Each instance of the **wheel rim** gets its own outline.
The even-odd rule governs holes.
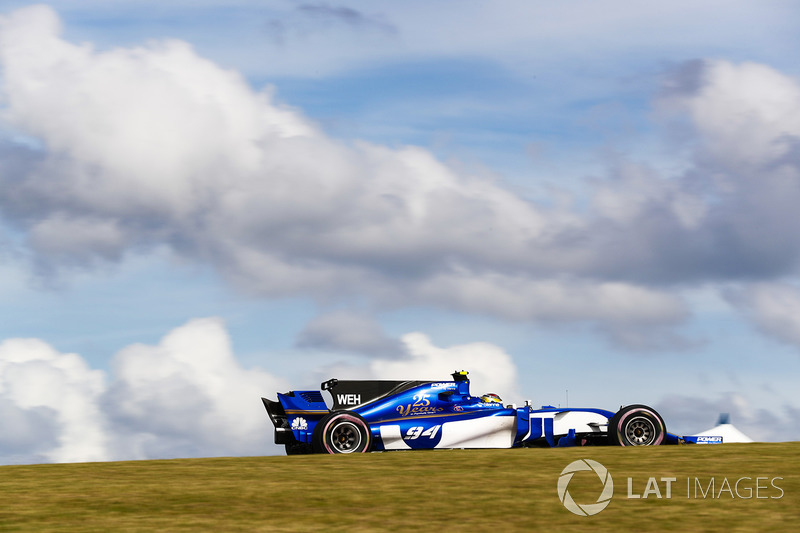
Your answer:
[[[339,453],[351,453],[358,450],[362,440],[361,433],[356,425],[349,421],[345,421],[336,425],[331,432],[331,443],[334,449]]]
[[[634,445],[648,445],[654,441],[656,434],[655,424],[649,419],[645,417],[637,417],[632,419],[631,419],[625,427],[625,434],[627,441]]]

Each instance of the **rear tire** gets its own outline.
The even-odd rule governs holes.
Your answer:
[[[357,414],[349,411],[339,411],[326,416],[318,422],[314,430],[312,438],[313,449],[317,453],[339,454],[362,453],[370,451],[372,444],[372,435],[369,426],[363,418]]]
[[[666,434],[665,424],[661,416],[653,409],[644,405],[631,405],[623,408],[610,419],[608,425],[608,439],[610,444],[624,446],[649,446],[662,444]]]

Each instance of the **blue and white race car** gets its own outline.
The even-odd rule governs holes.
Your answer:
[[[601,445],[642,446],[689,443],[722,443],[722,437],[681,437],[667,432],[663,418],[653,409],[643,405],[629,405],[616,412],[591,408],[559,408],[548,405],[536,410],[530,406],[503,405],[499,396],[490,393],[477,398],[470,394],[468,372],[460,371],[452,374],[452,381],[350,381],[331,379],[321,384],[321,390],[330,392],[333,407],[329,409],[320,390],[294,391],[278,395],[278,401],[262,400],[275,428],[275,443],[285,445],[287,454],[318,453],[336,454],[375,451],[444,448],[497,448]]]

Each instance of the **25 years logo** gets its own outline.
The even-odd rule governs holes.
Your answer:
[[[613,495],[613,480],[607,469],[601,463],[588,459],[580,459],[571,463],[564,468],[559,477],[557,487],[558,495],[560,500],[567,510],[577,515],[584,516],[591,516],[597,514],[607,507],[610,502]],[[575,473],[581,471],[592,471],[598,476],[603,485],[602,492],[595,503],[583,504],[579,504],[575,502],[569,492],[568,487]]]

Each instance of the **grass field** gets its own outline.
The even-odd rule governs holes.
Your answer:
[[[609,447],[553,449],[481,450],[452,450],[378,453],[356,456],[292,456],[18,466],[0,467],[0,531],[192,531],[203,530],[226,531],[493,531],[570,530],[781,531],[794,529],[800,521],[800,443],[709,446],[668,446],[632,449]],[[593,517],[573,515],[561,505],[555,486],[563,468],[578,458],[590,458],[606,466],[614,479],[614,497],[607,508]],[[594,503],[601,492],[602,482],[591,472],[576,473],[568,488],[577,503]],[[632,495],[643,495],[650,477],[656,478],[662,498],[658,499],[652,484],[647,498],[628,498],[628,477]],[[669,500],[662,477],[674,477]],[[737,479],[751,477],[739,483],[739,494],[734,490]]]

